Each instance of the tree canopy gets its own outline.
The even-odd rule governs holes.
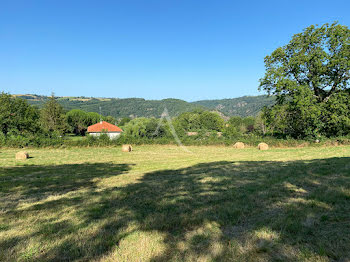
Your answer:
[[[39,112],[37,108],[31,106],[24,100],[19,98],[15,98],[10,95],[4,93],[0,93],[0,132],[4,134],[4,135],[11,134],[17,135],[22,134],[33,133],[37,132],[40,128],[38,121],[39,117]]]
[[[265,58],[266,73],[264,78],[261,78],[260,87],[265,90],[270,94],[276,94],[278,98],[282,98],[286,95],[292,95],[302,88],[308,88],[319,101],[323,101],[329,99],[331,95],[337,92],[348,89],[350,77],[350,31],[348,27],[334,23],[330,25],[326,24],[319,27],[313,25],[307,28],[301,33],[294,35],[288,44],[275,50],[271,55]]]
[[[63,108],[56,100],[53,94],[50,99],[46,102],[44,106],[41,110],[41,123],[44,130],[50,133],[54,132],[59,135],[60,135],[64,134],[67,130],[68,126],[66,121],[66,117]]]
[[[274,130],[289,135],[296,137],[325,135],[329,136],[349,133],[350,124],[349,113],[350,108],[349,104],[350,58],[350,31],[348,27],[334,23],[320,26],[309,26],[301,33],[294,35],[288,44],[278,48],[265,58],[266,74],[260,81],[260,88],[277,97],[277,104],[266,113]]]

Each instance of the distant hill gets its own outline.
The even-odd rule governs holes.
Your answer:
[[[245,96],[237,98],[228,99],[212,100],[203,100],[192,103],[203,106],[212,110],[216,110],[221,112],[229,116],[233,116],[235,115],[243,117],[252,116],[256,116],[261,110],[265,106],[269,106],[275,103],[275,97],[271,97],[264,95],[259,96]]]
[[[101,106],[101,111],[103,115],[110,115],[117,118],[126,117],[160,117],[163,112],[165,107],[168,109],[170,116],[176,116],[184,112],[192,111],[196,109],[202,109],[214,111],[218,111],[228,116],[238,115],[244,117],[257,115],[263,106],[273,104],[275,100],[274,98],[265,96],[246,96],[238,98],[217,100],[206,100],[194,102],[188,102],[178,99],[148,100],[140,98],[129,98],[125,99],[109,98],[77,97],[57,97],[58,102],[67,110],[80,109],[89,112],[99,112]],[[25,99],[31,104],[42,108],[43,104],[50,98],[48,96],[34,95],[27,94],[25,95],[13,95]]]
[[[170,116],[175,116],[185,112],[197,109],[208,109],[200,105],[194,104],[178,99],[148,100],[140,98],[129,98],[125,99],[107,98],[76,97],[75,97],[57,97],[58,102],[67,110],[76,109],[80,109],[89,112],[100,112],[100,106],[102,115],[109,115],[117,118],[126,117],[160,117],[166,107],[167,108]],[[46,96],[32,95],[14,95],[27,100],[31,104],[40,107],[50,98]]]

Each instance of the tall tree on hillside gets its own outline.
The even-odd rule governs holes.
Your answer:
[[[339,134],[339,130],[326,128],[330,119],[337,118],[342,122],[343,129],[349,129],[349,105],[350,93],[349,89],[350,73],[350,31],[348,27],[334,23],[320,26],[311,26],[307,28],[301,33],[294,35],[288,44],[275,50],[271,55],[265,57],[266,74],[260,81],[260,89],[277,96],[277,106],[274,106],[269,113],[276,114],[279,108],[283,108],[285,117],[288,123],[282,131],[287,134],[297,137],[302,136],[315,136],[320,134],[331,135],[335,135]],[[328,108],[334,103],[343,105],[332,111],[330,116]],[[339,118],[339,113],[347,115],[345,118]]]
[[[41,110],[41,123],[44,129],[45,130],[51,133],[53,132],[60,135],[64,134],[67,130],[68,127],[65,114],[64,113],[63,107],[57,102],[54,96],[54,94],[52,94],[50,98],[45,104]]]

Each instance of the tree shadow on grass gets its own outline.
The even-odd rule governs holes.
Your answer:
[[[117,261],[147,261],[255,261],[260,260],[264,261],[327,260],[344,260],[349,258],[350,237],[348,233],[350,228],[350,158],[331,158],[306,161],[278,162],[253,161],[233,162],[228,161],[204,163],[176,170],[162,170],[145,174],[139,179],[122,186],[116,185],[101,187],[96,186],[96,179],[116,176],[125,173],[130,169],[130,165],[97,164],[85,165],[36,167],[15,185],[9,188],[9,192],[19,188],[21,196],[31,200],[30,195],[43,195],[37,199],[42,201],[23,209],[9,208],[5,209],[5,222],[19,216],[24,217],[11,225],[19,227],[35,214],[50,214],[39,219],[30,234],[0,240],[0,246],[10,258],[17,258],[21,254],[16,247],[33,238],[40,243],[53,242],[48,247],[33,255],[28,259],[45,261],[80,260],[99,259],[110,255]],[[68,190],[84,189],[81,193],[50,199],[44,199],[50,194],[59,194]],[[156,234],[160,237],[147,238],[147,243],[139,248],[135,254],[131,252],[133,246],[137,247],[144,236]],[[4,179],[13,179],[13,174],[21,174],[20,168],[6,170]],[[60,183],[60,177],[65,169],[70,170],[70,176]],[[161,252],[147,252],[157,245],[162,247]],[[50,182],[40,187],[42,180]],[[26,185],[25,180],[29,177],[31,182]],[[43,170],[52,170],[44,175]],[[32,175],[37,172],[37,177]]]
[[[42,166],[37,165],[29,166],[24,166],[4,168],[0,168],[0,193],[14,196],[10,200],[13,209],[18,204],[20,200],[33,201],[38,201],[53,195],[60,195],[65,194],[71,191],[75,191],[81,189],[91,189],[96,188],[96,179],[101,179],[122,174],[130,170],[132,165],[133,164],[92,163],[87,163],[83,164],[70,164],[64,165]]]

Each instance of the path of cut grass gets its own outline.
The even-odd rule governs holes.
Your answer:
[[[7,149],[0,150],[0,261],[297,261],[345,261],[350,258],[350,147],[272,149],[264,152],[252,148],[241,150],[225,147],[189,147],[193,154],[184,152],[176,146],[138,146],[133,153],[122,153],[119,148],[45,149],[28,150],[32,158],[25,161],[14,161],[14,155],[17,150]]]

